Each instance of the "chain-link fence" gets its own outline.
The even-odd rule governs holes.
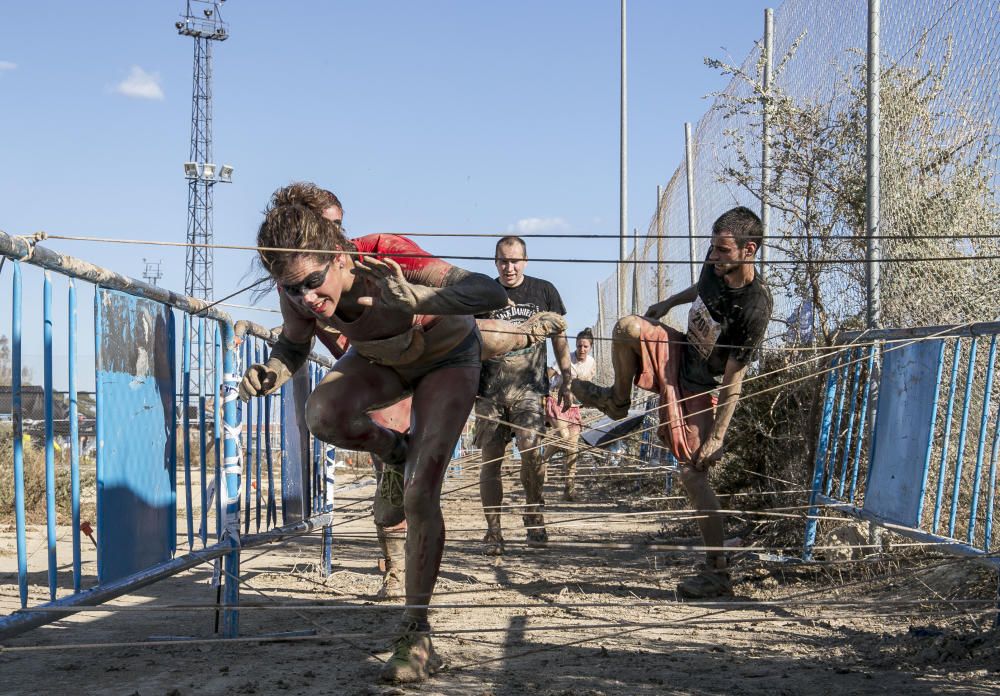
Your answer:
[[[599,285],[597,334],[607,339],[618,315],[638,311],[691,285],[692,263],[705,259],[712,222],[727,209],[740,204],[761,212],[763,198],[769,205],[766,275],[776,301],[765,349],[803,340],[827,344],[838,331],[863,327],[866,319],[866,159],[868,2],[861,0],[830,3],[788,0],[774,11],[771,88],[764,90],[766,64],[763,38],[739,66],[709,56],[707,65],[733,78],[692,130],[693,222],[689,228],[687,164],[682,160],[669,179],[644,237],[639,239],[625,274],[626,307],[618,308],[615,274]],[[1000,6],[995,0],[882,0],[880,18],[880,210],[876,256],[881,279],[875,294],[881,326],[915,326],[993,319],[998,313],[990,294],[993,279],[1000,277],[1000,245],[996,188],[1000,134]],[[762,148],[765,109],[770,129],[770,185],[763,189]],[[610,380],[610,350],[599,354],[599,379]],[[664,321],[684,329],[686,306],[676,310]],[[678,140],[684,137],[681,124],[675,125]]]

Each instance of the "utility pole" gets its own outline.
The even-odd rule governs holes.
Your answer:
[[[231,183],[233,168],[227,164],[218,169],[213,160],[212,139],[212,42],[225,40],[229,37],[227,24],[222,19],[220,10],[225,0],[186,0],[186,12],[174,25],[180,35],[192,37],[194,41],[193,82],[189,158],[184,164],[184,173],[188,183],[188,200],[187,241],[188,245],[186,252],[185,294],[195,298],[210,301],[214,297],[213,266],[213,189],[216,182]],[[203,368],[210,373],[214,351],[210,350],[202,355],[198,340],[199,322],[190,321],[191,356],[191,387],[196,390],[199,371]]]
[[[633,247],[632,270],[632,301],[631,314],[639,314],[640,293],[639,284],[639,273],[638,232],[637,228],[633,228]]]
[[[765,9],[764,52],[764,70],[762,82],[762,141],[761,164],[761,210],[762,232],[762,247],[760,251],[760,272],[763,277],[766,273],[769,256],[768,238],[770,234],[770,209],[769,200],[772,170],[771,159],[771,127],[772,115],[771,92],[773,77],[773,9]]]
[[[663,251],[664,239],[662,201],[662,189],[658,183],[656,191],[656,212],[655,217],[656,223],[655,227],[657,236],[656,243],[656,258],[657,262],[656,273],[656,290],[652,301],[657,302],[664,297],[664,277]]]
[[[627,0],[621,0],[620,49],[621,53],[620,64],[620,174],[620,240],[618,274],[618,302],[617,313],[619,317],[625,316],[626,298],[625,288],[626,282],[625,262],[627,255],[628,216],[627,195],[627,150],[628,146],[627,133],[627,45],[626,20]]]
[[[867,245],[866,254],[866,323],[868,330],[879,327],[881,306],[880,289],[880,270],[879,263],[881,250],[879,237],[880,215],[880,0],[869,0],[868,5],[867,88],[867,128],[866,187],[867,191],[866,218]]]
[[[696,284],[698,277],[698,265],[696,261],[696,227],[695,186],[693,170],[693,149],[690,123],[684,123],[685,141],[685,158],[687,190],[689,248],[690,276],[691,285]]]

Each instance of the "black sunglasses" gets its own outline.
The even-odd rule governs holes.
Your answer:
[[[322,270],[318,270],[310,274],[297,284],[281,284],[282,289],[291,296],[302,296],[308,291],[317,289],[322,286],[333,261],[327,263]]]

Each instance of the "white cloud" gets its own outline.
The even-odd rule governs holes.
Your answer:
[[[0,60],[0,72],[14,71],[17,67],[17,64],[10,61]]]
[[[570,226],[566,220],[560,217],[553,217],[545,218],[533,217],[520,219],[515,223],[508,226],[508,232],[512,234],[527,234],[556,233],[568,230]]]
[[[156,100],[163,100],[165,96],[160,83],[160,77],[158,73],[148,73],[138,66],[132,66],[128,76],[114,87],[114,91],[119,94],[134,98]]]

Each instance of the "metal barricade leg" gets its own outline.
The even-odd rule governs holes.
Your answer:
[[[223,461],[224,481],[220,483],[220,492],[224,492],[225,516],[223,527],[223,539],[229,541],[233,549],[224,559],[225,576],[223,597],[225,609],[223,620],[223,630],[225,637],[237,637],[239,632],[239,576],[240,570],[239,527],[240,487],[242,472],[242,457],[239,447],[240,425],[237,416],[236,401],[238,397],[237,387],[238,383],[235,336],[233,325],[225,321],[221,326],[224,368],[223,383],[224,453]]]

